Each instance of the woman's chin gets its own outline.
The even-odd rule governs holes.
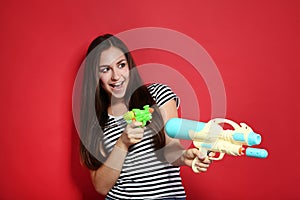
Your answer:
[[[124,98],[125,94],[125,91],[113,91],[112,93],[112,97],[116,99],[120,99]]]

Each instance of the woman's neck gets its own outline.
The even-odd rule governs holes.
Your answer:
[[[120,100],[116,101],[112,102],[112,103],[108,108],[108,114],[112,115],[113,116],[120,116],[124,114],[128,111],[128,109],[124,101],[125,100]]]

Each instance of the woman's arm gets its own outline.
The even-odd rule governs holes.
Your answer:
[[[121,170],[129,148],[133,144],[139,142],[142,138],[144,134],[144,128],[139,127],[143,124],[140,122],[134,122],[127,125],[124,131],[120,137],[117,141],[112,151],[105,162],[95,171],[91,170],[91,176],[92,182],[97,192],[103,195],[106,195],[116,182],[120,175]]]
[[[167,134],[165,134],[166,138],[166,145],[164,154],[167,161],[171,163],[176,166],[181,166],[186,165],[191,167],[192,165],[193,160],[197,157],[199,158],[199,162],[196,163],[197,166],[199,171],[203,172],[207,171],[208,166],[211,162],[206,155],[202,155],[200,151],[196,148],[192,148],[187,150],[184,149],[179,140],[179,139],[170,138]],[[178,114],[175,100],[170,100],[160,107],[160,111],[162,115],[165,124],[169,119],[173,118],[178,117]]]

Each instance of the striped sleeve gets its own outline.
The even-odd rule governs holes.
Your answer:
[[[167,102],[173,99],[175,100],[177,108],[179,107],[180,103],[180,99],[173,91],[170,87],[164,84],[156,83],[155,83],[148,86],[148,89],[153,98],[156,102],[159,108]]]

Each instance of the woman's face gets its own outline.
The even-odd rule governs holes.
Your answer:
[[[100,56],[100,60],[99,64],[98,73],[102,86],[103,89],[111,96],[113,96],[117,98],[122,98],[124,97],[129,80],[129,68],[127,60],[123,52],[119,49],[115,47],[110,47],[110,48],[102,52]]]

